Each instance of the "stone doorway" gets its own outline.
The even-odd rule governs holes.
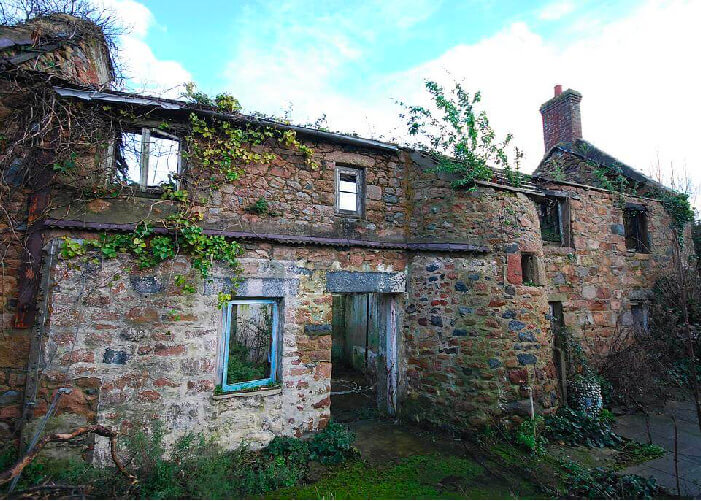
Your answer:
[[[333,295],[332,365],[331,410],[333,419],[340,422],[346,422],[375,416],[379,413],[393,415],[396,407],[397,351],[395,299],[392,294],[370,293],[350,293]]]

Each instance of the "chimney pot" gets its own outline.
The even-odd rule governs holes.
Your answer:
[[[562,85],[558,84],[559,85],[555,85],[554,90],[554,95],[555,97],[559,96],[562,92]]]

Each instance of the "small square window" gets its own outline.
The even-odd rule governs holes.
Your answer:
[[[174,177],[180,172],[180,142],[176,137],[168,135],[160,131],[156,131],[143,127],[140,132],[124,132],[121,136],[117,153],[117,166],[128,182],[139,185],[144,189],[150,187],[155,187],[165,183],[175,183]]]
[[[336,212],[343,214],[350,214],[361,215],[363,210],[363,170],[347,167],[336,167]]]
[[[522,253],[521,258],[522,280],[524,285],[540,285],[538,278],[537,262],[537,258],[534,254],[526,253]]]
[[[221,383],[223,391],[236,391],[269,385],[277,381],[278,341],[278,306],[275,300],[252,299],[231,301],[224,306],[223,359],[221,369]]]
[[[647,226],[647,216],[645,210],[637,207],[627,207],[623,212],[626,249],[641,253],[649,253],[649,244]]]

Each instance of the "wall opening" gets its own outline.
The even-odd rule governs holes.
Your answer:
[[[645,210],[637,207],[625,207],[623,214],[626,248],[628,250],[640,253],[649,253],[650,251],[647,223],[647,215]]]
[[[261,299],[242,299],[228,302],[224,308],[223,348],[220,377],[222,392],[235,391],[272,385],[278,381],[277,369],[278,363],[278,306],[276,301]]]
[[[567,356],[567,343],[562,301],[549,301],[549,313],[550,317],[551,331],[553,338],[553,359],[557,374],[558,383],[563,402],[567,402],[567,368],[566,364]]]
[[[537,259],[535,255],[530,253],[522,253],[521,256],[522,280],[524,285],[541,285],[539,281],[538,272]]]
[[[346,422],[375,416],[378,412],[393,414],[396,404],[396,317],[393,295],[389,294],[369,293],[333,295],[332,362],[331,412],[334,420],[340,422]]]

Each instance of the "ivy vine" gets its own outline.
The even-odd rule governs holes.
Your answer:
[[[61,255],[67,259],[82,256],[92,251],[98,252],[103,259],[114,259],[121,253],[132,255],[140,268],[150,268],[178,255],[189,255],[193,268],[199,271],[202,278],[206,278],[214,262],[222,262],[235,270],[239,270],[238,258],[242,252],[242,247],[236,242],[222,236],[206,234],[202,225],[203,216],[198,207],[208,204],[209,198],[203,195],[196,203],[190,198],[190,192],[183,188],[176,189],[173,184],[163,184],[162,199],[170,201],[177,207],[176,212],[154,223],[144,221],[138,224],[133,231],[124,234],[102,233],[97,238],[80,241],[64,237]],[[223,118],[203,118],[192,112],[189,117],[189,131],[182,139],[185,146],[183,153],[190,170],[190,175],[182,181],[196,193],[213,192],[226,183],[236,182],[249,165],[271,163],[279,157],[276,153],[265,151],[265,147],[276,145],[282,148],[299,152],[304,156],[306,164],[314,167],[313,150],[298,140],[295,131],[277,129],[269,126],[257,127],[248,123],[239,126]],[[212,102],[223,111],[233,111],[238,102],[228,95],[220,95]],[[186,292],[195,291],[192,285],[181,277],[175,281]],[[156,232],[154,224],[163,231]],[[200,102],[205,99],[198,95]]]

